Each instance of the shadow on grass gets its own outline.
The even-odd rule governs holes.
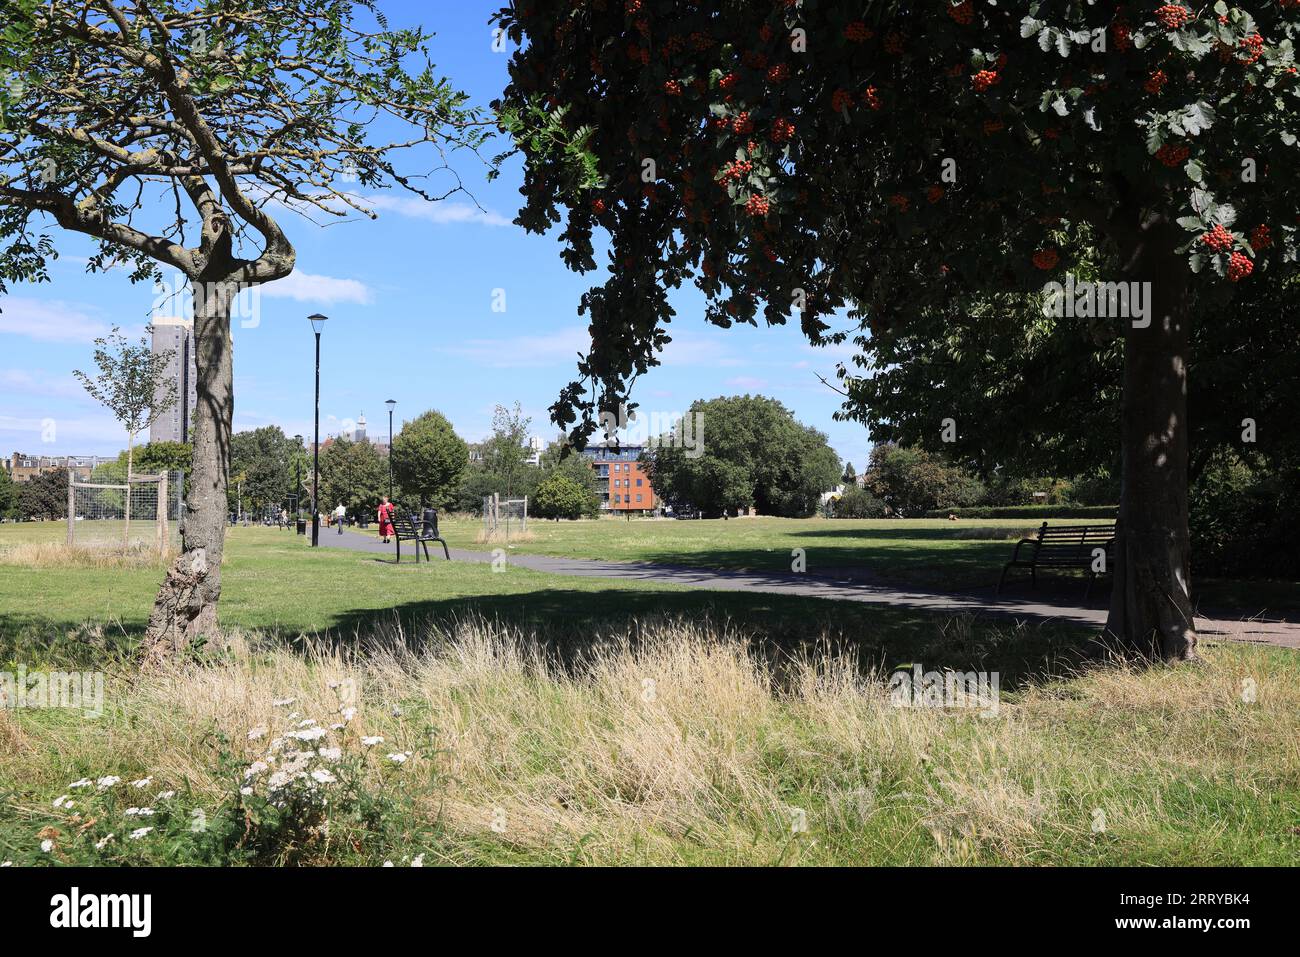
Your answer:
[[[955,616],[870,604],[758,593],[610,589],[580,590],[549,588],[524,593],[408,601],[391,608],[356,608],[334,614],[315,636],[340,649],[356,649],[375,633],[402,635],[407,646],[418,647],[437,636],[440,625],[480,617],[512,628],[562,661],[572,661],[595,646],[626,637],[634,642],[645,622],[664,619],[692,624],[747,641],[753,652],[774,665],[777,673],[797,655],[831,650],[851,656],[864,675],[920,664],[924,670],[998,671],[1002,688],[1011,690],[1030,679],[1069,673],[1092,649],[1092,631],[1055,622],[1032,624],[968,615]],[[0,615],[0,661],[62,669],[113,668],[124,664],[144,630],[144,619],[91,627],[29,615]],[[301,630],[273,626],[259,630],[266,637],[300,647]]]

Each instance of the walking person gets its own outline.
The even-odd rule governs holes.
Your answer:
[[[379,530],[383,543],[389,543],[390,539],[394,533],[392,519],[394,512],[394,507],[389,501],[388,496],[382,496],[382,501],[378,508],[377,516],[379,525]]]
[[[343,527],[346,514],[346,508],[341,502],[333,512],[334,518],[337,528],[337,534],[340,535],[343,533]]]

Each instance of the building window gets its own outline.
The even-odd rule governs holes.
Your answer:
[[[636,478],[636,483],[637,487],[642,487],[644,481],[640,478]]]
[[[641,494],[637,494],[636,496],[636,500],[638,503],[642,501],[642,497],[643,498]]]

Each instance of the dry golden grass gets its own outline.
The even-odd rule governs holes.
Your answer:
[[[84,545],[70,545],[60,542],[27,542],[0,548],[0,564],[37,568],[138,569],[142,568],[163,567],[170,558],[170,554],[159,555],[156,546],[140,544],[125,546],[121,544]]]
[[[111,679],[109,713],[97,722],[0,723],[0,748],[15,780],[54,791],[80,774],[152,775],[162,784],[186,783],[213,800],[229,790],[216,762],[217,730],[244,762],[258,757],[265,743],[247,741],[250,729],[285,727],[286,711],[328,723],[339,710],[338,683],[356,682],[358,711],[346,734],[385,736],[385,750],[418,750],[432,736],[437,752],[402,769],[408,796],[421,815],[439,820],[480,859],[577,860],[602,863],[779,863],[1025,863],[1090,857],[1165,843],[1187,828],[1221,828],[1208,805],[1202,822],[1178,796],[1187,787],[1231,786],[1246,794],[1300,788],[1300,686],[1285,660],[1210,647],[1205,665],[1146,669],[1107,665],[1005,696],[998,715],[892,707],[881,676],[861,674],[851,658],[828,651],[783,663],[779,677],[731,627],[671,620],[643,622],[634,634],[611,632],[563,664],[527,633],[475,618],[430,628],[416,643],[395,624],[356,647],[288,649],[232,634],[210,660],[159,674]],[[1095,832],[1098,809],[1108,826]]]

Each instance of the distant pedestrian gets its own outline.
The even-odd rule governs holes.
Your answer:
[[[388,543],[394,532],[393,523],[394,507],[390,502],[387,496],[383,496],[382,501],[378,509],[377,517],[379,525],[379,532],[384,543]]]
[[[337,534],[341,535],[343,532],[343,527],[346,514],[346,508],[341,502],[334,511],[334,518],[337,528]]]

